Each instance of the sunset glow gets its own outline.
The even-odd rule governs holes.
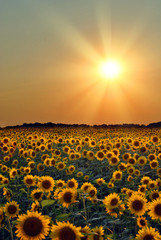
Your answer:
[[[99,71],[101,76],[104,78],[108,79],[112,79],[112,80],[119,76],[121,72],[121,66],[117,61],[113,60],[109,60],[109,61],[102,62],[99,67]]]

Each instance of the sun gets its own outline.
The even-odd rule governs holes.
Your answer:
[[[99,73],[103,78],[112,80],[118,77],[121,73],[121,65],[115,60],[110,60],[102,62],[99,66]]]

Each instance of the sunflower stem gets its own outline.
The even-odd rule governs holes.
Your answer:
[[[10,231],[11,240],[14,240],[12,228],[11,223],[9,217],[8,219],[8,223]]]
[[[87,214],[85,202],[85,198],[83,198],[83,205],[84,209],[85,219],[87,226],[89,226],[89,224],[87,220]]]

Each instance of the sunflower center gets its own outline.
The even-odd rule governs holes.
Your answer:
[[[118,199],[117,198],[113,198],[111,201],[111,205],[113,206],[117,205],[118,201]]]
[[[121,178],[121,174],[119,173],[117,173],[115,177],[117,178],[115,179],[120,179]]]
[[[73,230],[68,227],[65,227],[61,229],[59,233],[59,239],[62,240],[75,240],[76,238],[76,236]]]
[[[41,232],[43,228],[42,221],[36,217],[30,217],[26,219],[23,225],[23,230],[27,236],[34,237],[41,233]]]
[[[132,204],[133,209],[137,211],[140,211],[143,207],[143,203],[139,200],[135,200]]]
[[[41,193],[40,192],[36,192],[34,195],[35,200],[36,199],[40,199],[41,195]]]
[[[156,205],[154,210],[157,215],[161,216],[161,204],[158,204]]]
[[[17,209],[18,208],[14,205],[10,205],[8,208],[8,212],[9,214],[13,214],[16,213]]]
[[[117,158],[112,158],[111,160],[114,165],[117,161]]]
[[[26,182],[27,184],[31,185],[33,183],[32,179],[27,179]]]
[[[152,195],[152,199],[157,199],[159,196],[159,194],[157,193],[153,193]]]
[[[43,188],[48,189],[51,187],[51,182],[48,180],[44,180],[42,183]]]
[[[89,194],[92,198],[95,194],[95,191],[93,190],[92,189],[89,193]]]
[[[71,192],[67,192],[63,195],[65,196],[63,197],[65,202],[67,203],[71,203],[72,197],[72,193]]]
[[[68,184],[69,187],[72,188],[74,187],[74,182],[70,181]]]
[[[140,221],[140,224],[143,226],[145,226],[145,222],[142,218]]]
[[[154,240],[154,236],[150,234],[148,234],[144,236],[143,240]]]

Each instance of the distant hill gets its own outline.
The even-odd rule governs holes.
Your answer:
[[[45,127],[49,128],[56,127],[86,127],[103,128],[121,128],[119,127],[128,128],[135,128],[133,127],[139,128],[143,127],[148,128],[156,128],[161,127],[161,122],[151,123],[147,125],[133,124],[125,124],[127,123],[121,124],[111,124],[109,125],[105,124],[99,125],[95,125],[91,126],[87,124],[72,124],[54,123],[50,122],[44,123],[34,122],[36,123],[24,123],[21,125],[11,126],[7,126],[3,128],[25,128],[30,127],[34,128]],[[0,129],[4,129],[2,128],[0,127]]]
[[[151,123],[148,125],[146,126],[149,128],[156,128],[161,127],[161,122],[157,122],[155,123]]]

